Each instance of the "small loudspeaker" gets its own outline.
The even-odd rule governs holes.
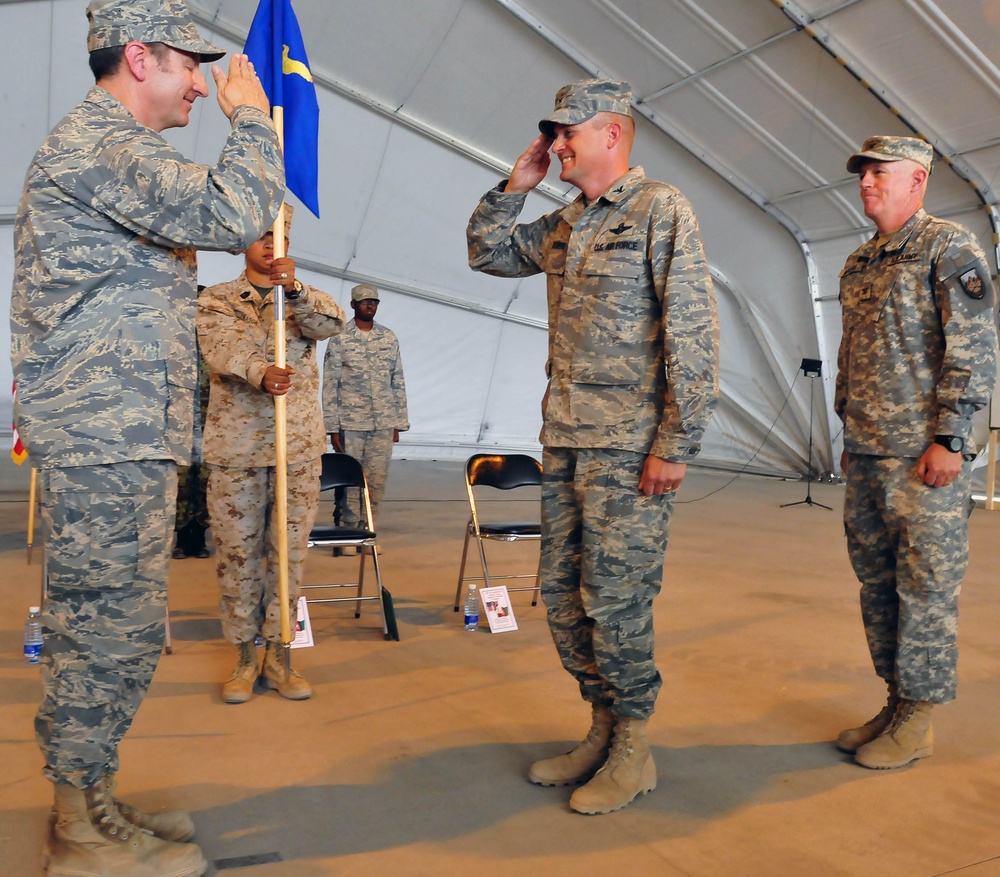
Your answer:
[[[805,377],[818,377],[821,375],[822,361],[817,359],[803,358],[800,367]]]

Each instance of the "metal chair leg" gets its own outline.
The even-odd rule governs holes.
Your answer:
[[[466,567],[468,548],[471,532],[472,522],[471,518],[466,528],[466,532],[458,580],[455,597],[454,611],[458,613],[462,597],[462,588],[464,581],[464,572]]]

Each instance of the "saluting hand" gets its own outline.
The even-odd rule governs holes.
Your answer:
[[[236,107],[242,105],[254,106],[270,114],[270,105],[262,84],[246,54],[234,54],[231,60],[228,77],[219,65],[213,65],[211,71],[217,87],[217,98],[220,107],[227,118],[231,119]]]
[[[549,149],[553,143],[552,139],[541,133],[516,161],[505,189],[507,193],[523,194],[535,188],[545,177],[550,164],[550,158]]]

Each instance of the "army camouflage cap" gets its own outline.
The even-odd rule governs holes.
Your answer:
[[[608,112],[631,116],[631,101],[632,93],[630,83],[623,81],[590,79],[571,83],[561,88],[556,94],[553,112],[538,123],[539,130],[548,137],[554,137],[554,125],[574,125],[586,121],[601,112]]]
[[[930,174],[933,157],[933,147],[927,142],[919,138],[881,135],[868,138],[863,144],[860,151],[851,155],[847,162],[846,169],[851,173],[858,173],[862,160],[895,161],[907,159],[917,162]]]
[[[186,4],[181,0],[91,0],[86,12],[90,25],[88,35],[88,51],[123,46],[133,41],[145,43],[162,43],[174,49],[199,55],[202,62],[214,61],[224,56],[226,51],[206,41],[199,34]]]
[[[379,300],[379,293],[375,286],[368,284],[360,284],[353,287],[351,293],[351,302],[359,302],[363,300]]]

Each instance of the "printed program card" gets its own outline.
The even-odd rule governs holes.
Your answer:
[[[481,588],[479,592],[486,614],[491,633],[497,633],[517,630],[517,625],[506,586]]]

